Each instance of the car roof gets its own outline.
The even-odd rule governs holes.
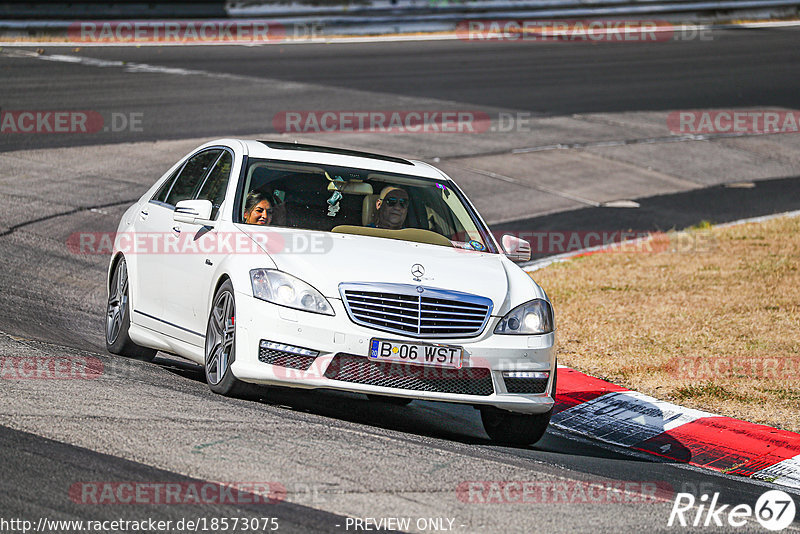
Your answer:
[[[442,174],[435,168],[423,162],[385,155],[327,146],[296,143],[289,143],[285,141],[257,140],[239,140],[245,147],[249,157],[332,165],[403,174],[438,179],[443,179]]]

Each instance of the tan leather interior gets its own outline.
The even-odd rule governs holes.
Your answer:
[[[453,247],[453,245],[449,239],[437,233],[422,229],[410,228],[395,230],[367,227],[363,226],[341,225],[333,228],[331,232],[387,238],[442,246]]]
[[[376,204],[379,194],[370,194],[364,196],[362,207],[362,224],[365,226],[373,222],[376,210]]]

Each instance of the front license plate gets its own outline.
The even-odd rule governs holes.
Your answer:
[[[438,344],[432,344],[410,343],[391,341],[373,338],[371,340],[369,358],[375,361],[386,361],[437,367],[456,368],[461,368],[463,348],[459,346],[454,346]]]

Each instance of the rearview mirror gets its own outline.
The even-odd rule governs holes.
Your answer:
[[[504,234],[502,237],[502,246],[505,254],[508,258],[517,263],[522,263],[530,261],[531,257],[531,247],[529,242],[519,238],[510,234]]]
[[[330,182],[327,187],[327,191],[338,191],[345,194],[362,195],[369,195],[373,194],[373,189],[371,184],[353,180],[351,181],[339,183],[335,182]]]
[[[173,213],[173,221],[191,224],[202,225],[206,226],[214,224],[210,219],[212,210],[212,203],[208,200],[184,200],[178,202]]]

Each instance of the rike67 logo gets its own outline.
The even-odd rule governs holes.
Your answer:
[[[710,497],[705,493],[698,499],[690,493],[677,493],[667,526],[695,527],[720,527],[727,526],[736,528],[748,526],[749,521],[754,517],[761,526],[771,531],[779,531],[788,527],[795,520],[796,508],[793,498],[785,492],[778,490],[769,490],[760,496],[753,507],[747,504],[740,504],[733,506],[726,504],[722,505],[718,504],[720,495],[717,491]]]

